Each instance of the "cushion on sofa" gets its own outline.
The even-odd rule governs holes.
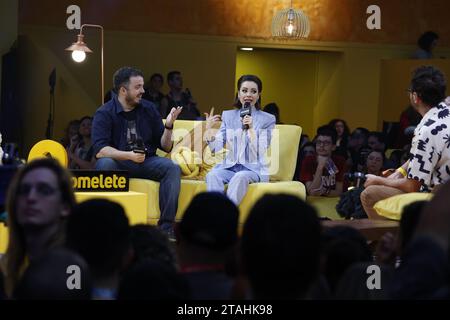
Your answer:
[[[375,211],[380,215],[386,218],[394,220],[400,220],[404,207],[414,202],[419,201],[425,200],[426,201],[431,200],[434,194],[428,193],[420,193],[416,192],[414,193],[410,193],[402,194],[394,196],[378,201],[374,206]]]

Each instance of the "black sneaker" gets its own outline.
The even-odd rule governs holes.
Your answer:
[[[166,234],[170,242],[175,242],[176,240],[176,238],[174,230],[172,226],[162,229],[161,227],[161,231],[165,234]]]
[[[166,233],[170,242],[176,242],[176,238],[175,233],[173,228],[170,229],[166,232],[168,233]]]

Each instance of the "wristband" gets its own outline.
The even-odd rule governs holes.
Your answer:
[[[403,167],[399,167],[396,171],[400,173],[405,177],[407,177],[407,173],[405,169]]]
[[[173,124],[172,127],[168,127],[166,124],[164,125],[165,129],[169,130],[173,130]]]

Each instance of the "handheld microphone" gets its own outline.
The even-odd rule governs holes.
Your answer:
[[[251,116],[251,106],[249,102],[245,102],[244,106],[241,108],[240,113],[240,117],[243,118],[247,115]],[[247,124],[243,124],[242,129],[245,130],[249,129],[249,126]]]

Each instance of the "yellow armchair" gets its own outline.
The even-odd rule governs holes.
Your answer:
[[[271,146],[267,152],[270,160],[270,165],[271,175],[269,183],[259,183],[251,184],[246,195],[243,199],[240,205],[240,224],[244,223],[254,203],[265,194],[272,193],[286,193],[295,195],[305,200],[306,196],[306,191],[304,185],[297,181],[292,181],[296,165],[298,149],[302,128],[294,125],[276,125],[273,135]],[[148,222],[155,225],[160,217],[159,198],[158,194],[159,188],[159,183],[149,180],[132,178],[130,181],[130,191],[142,192],[148,194]],[[206,190],[206,185],[205,181],[199,180],[192,180],[182,179],[176,219],[178,222],[190,202],[195,195]],[[201,121],[196,121],[176,120],[174,128],[174,140],[176,143],[190,132],[193,141],[202,141],[201,137],[203,128]],[[158,156],[166,156],[164,152],[158,150]]]

